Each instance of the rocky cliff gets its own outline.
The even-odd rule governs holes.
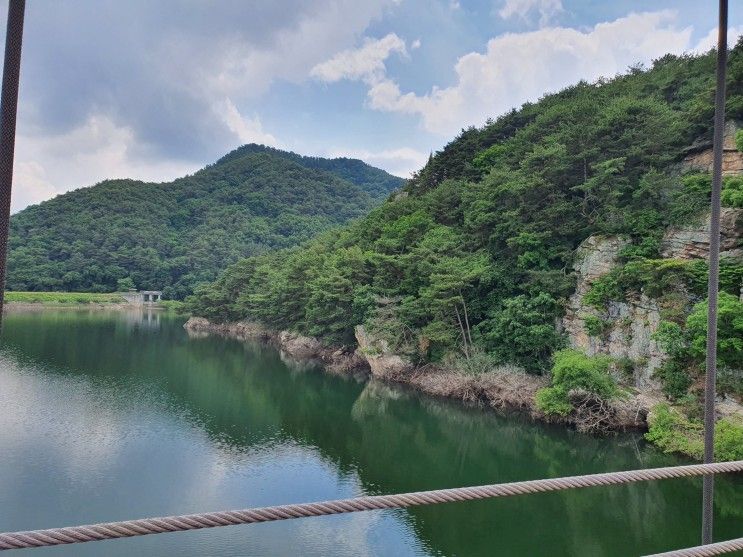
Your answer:
[[[621,250],[629,244],[629,239],[618,237],[594,237],[583,242],[577,251],[574,268],[577,280],[575,293],[569,298],[562,324],[571,345],[591,355],[602,354],[611,356],[631,368],[633,381],[636,387],[644,391],[655,391],[659,386],[652,373],[663,363],[666,356],[652,337],[661,321],[661,307],[658,300],[649,297],[643,293],[632,295],[625,301],[611,301],[603,312],[585,303],[584,298],[595,281],[618,266]],[[665,258],[680,260],[707,259],[709,255],[709,216],[686,226],[667,230],[661,242],[661,255]],[[721,216],[721,251],[724,256],[743,259],[743,209],[723,208]],[[600,334],[589,334],[590,320],[601,325]],[[691,306],[692,301],[688,296],[685,302]],[[685,292],[678,292],[679,296],[684,297]]]
[[[580,246],[576,255],[575,271],[577,277],[576,290],[567,303],[563,326],[571,346],[581,349],[590,355],[605,354],[632,364],[635,387],[645,390],[654,390],[657,386],[652,376],[653,371],[663,362],[664,354],[652,337],[660,322],[660,309],[657,302],[642,294],[635,299],[624,302],[610,302],[606,311],[601,311],[586,304],[584,298],[594,281],[608,273],[618,264],[620,251],[630,243],[627,239],[616,237],[590,237]],[[601,335],[589,335],[587,321],[592,317],[605,325]]]
[[[727,121],[725,128],[724,135],[722,168],[724,176],[743,174],[743,153],[737,150],[735,142],[735,136],[740,127],[739,123],[732,121]],[[683,161],[683,169],[706,172],[712,173],[713,156],[712,141],[699,141],[690,146],[686,151],[686,155]]]

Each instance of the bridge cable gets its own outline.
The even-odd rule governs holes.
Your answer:
[[[713,167],[709,251],[708,308],[706,358],[704,429],[704,463],[714,462],[714,437],[717,359],[717,337],[719,272],[721,192],[723,143],[724,143],[727,46],[728,0],[719,0],[719,11],[716,82],[713,147]],[[702,544],[709,544],[713,541],[714,491],[714,476],[708,475],[703,477]]]
[[[743,538],[736,539],[705,545],[655,554],[646,556],[647,557],[709,557],[719,555],[736,551],[743,550]]]
[[[17,106],[25,4],[25,0],[9,0],[8,13],[0,106],[0,328],[2,324],[2,315],[6,277],[6,270],[10,214],[10,208],[13,173],[16,127]]]
[[[690,465],[545,479],[388,495],[367,496],[310,503],[294,504],[236,510],[121,521],[88,525],[29,531],[0,533],[0,550],[42,547],[138,536],[161,533],[185,531],[223,526],[256,523],[366,511],[402,508],[420,505],[455,502],[546,492],[588,487],[614,485],[635,482],[743,471],[743,460],[729,462]]]

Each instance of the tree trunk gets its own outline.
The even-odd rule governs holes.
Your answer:
[[[467,338],[463,324],[456,304],[454,306],[456,316],[459,324],[462,337],[465,357],[469,360],[470,358],[468,347]]]
[[[467,334],[470,346],[474,345],[473,344],[471,336],[471,329],[468,317],[468,313],[465,301],[460,290],[460,298],[462,302],[465,321]]]

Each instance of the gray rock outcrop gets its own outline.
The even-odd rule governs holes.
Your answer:
[[[358,350],[368,363],[372,376],[380,378],[397,380],[411,372],[414,367],[412,363],[401,356],[392,352],[387,341],[383,339],[380,339],[369,333],[363,325],[360,325],[355,327],[355,335],[358,345]]]
[[[645,390],[654,390],[659,386],[652,376],[654,371],[663,361],[665,355],[652,337],[660,322],[660,309],[656,301],[641,294],[637,299],[624,302],[610,302],[605,312],[584,304],[584,298],[594,281],[612,270],[618,263],[619,253],[630,241],[620,237],[589,237],[578,249],[574,268],[577,276],[576,290],[569,300],[563,320],[563,326],[571,346],[592,355],[602,354],[632,362],[635,387]],[[605,323],[605,330],[598,336],[589,336],[586,321],[591,316]]]

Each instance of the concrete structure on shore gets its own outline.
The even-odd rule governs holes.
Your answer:
[[[162,300],[162,291],[131,291],[122,293],[122,297],[127,300],[128,303],[139,306],[150,306],[156,304]]]

